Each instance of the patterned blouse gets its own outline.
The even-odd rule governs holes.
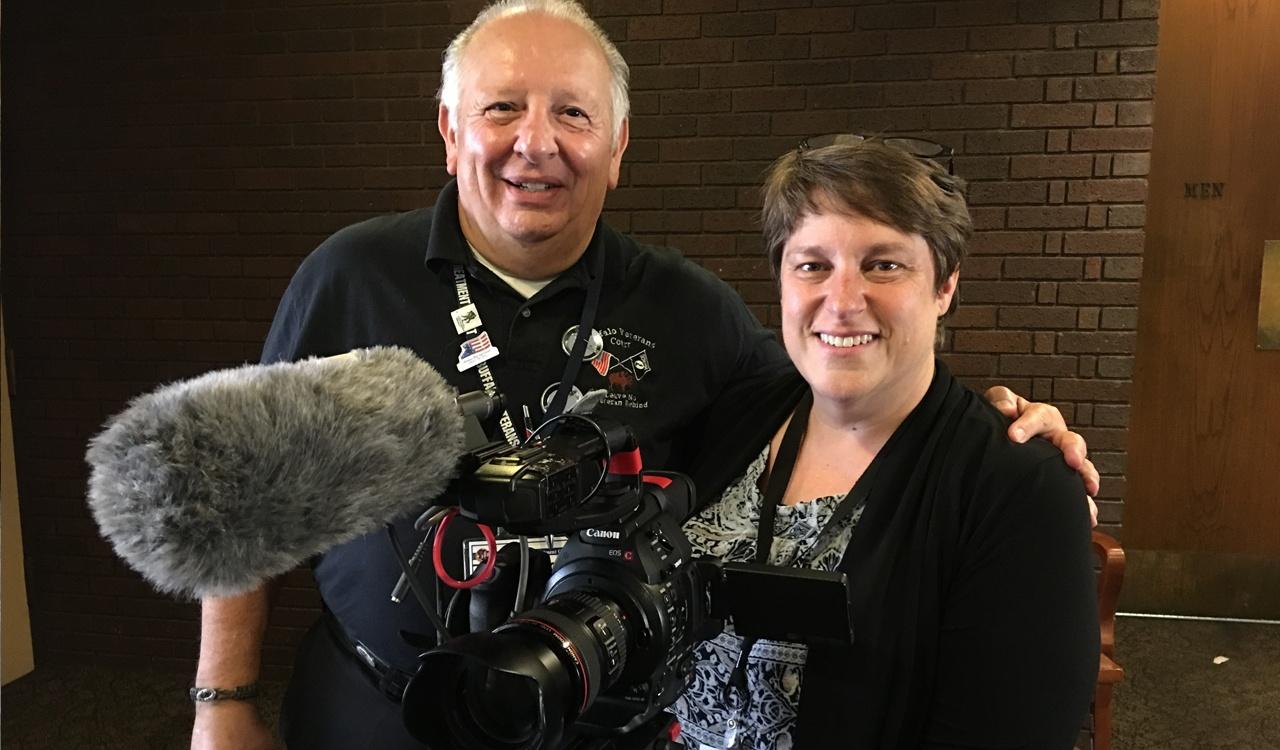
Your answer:
[[[807,649],[806,645],[760,639],[752,651],[747,664],[747,692],[750,698],[738,717],[727,707],[722,693],[741,653],[743,639],[735,635],[728,623],[724,633],[698,645],[695,651],[697,662],[693,683],[672,708],[682,726],[682,739],[690,750],[728,747],[755,750],[791,750]],[[758,484],[767,464],[767,444],[753,463],[724,492],[720,499],[686,522],[683,528],[692,543],[694,555],[706,555],[733,562],[754,562],[758,525],[763,496]],[[857,508],[834,533],[823,535],[829,541],[816,550],[821,532],[844,496],[834,495],[776,509],[774,537],[769,564],[833,571],[840,561],[863,509]]]

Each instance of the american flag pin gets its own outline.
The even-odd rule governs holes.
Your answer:
[[[484,332],[461,343],[457,366],[460,373],[499,355],[499,350],[491,343],[488,332]]]

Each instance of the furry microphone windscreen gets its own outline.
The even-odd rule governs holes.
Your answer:
[[[312,556],[374,530],[386,522],[421,509],[445,490],[463,449],[463,417],[455,403],[456,391],[430,366],[405,349],[377,347],[338,357],[222,370],[166,386],[137,398],[90,442],[86,458],[91,467],[88,501],[101,532],[122,558],[163,592],[186,596],[224,596],[247,592]]]

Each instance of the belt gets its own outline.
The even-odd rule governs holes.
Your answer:
[[[324,618],[330,634],[337,645],[356,658],[379,691],[394,702],[400,702],[412,675],[396,667],[380,657],[370,648],[358,640],[349,637],[345,629],[332,613],[326,609]]]

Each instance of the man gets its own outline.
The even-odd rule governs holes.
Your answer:
[[[464,391],[490,386],[503,392],[510,407],[490,434],[511,441],[586,390],[606,388],[605,410],[634,428],[648,466],[680,469],[697,443],[699,416],[728,382],[785,365],[786,355],[725,284],[674,253],[640,245],[599,222],[606,192],[616,186],[628,136],[627,67],[614,46],[576,4],[562,0],[502,3],[487,9],[452,42],[445,59],[438,122],[454,182],[444,189],[435,207],[371,220],[336,233],[303,263],[282,302],[264,350],[264,361],[341,353],[362,346],[393,344],[410,347]],[[283,711],[282,732],[290,748],[419,748],[403,730],[397,698],[420,650],[401,635],[433,632],[416,603],[393,604],[388,596],[400,572],[383,535],[372,535],[328,552],[314,569],[327,614],[304,638]],[[230,690],[256,682],[269,603],[265,589],[244,596],[204,601],[197,686]],[[250,703],[236,699],[197,703],[192,748],[272,748],[274,740]],[[1020,426],[1032,432],[1051,421],[1076,464],[1091,472],[1079,436],[1071,436],[1051,407],[1032,408]],[[412,534],[409,523],[401,523],[402,539]]]

